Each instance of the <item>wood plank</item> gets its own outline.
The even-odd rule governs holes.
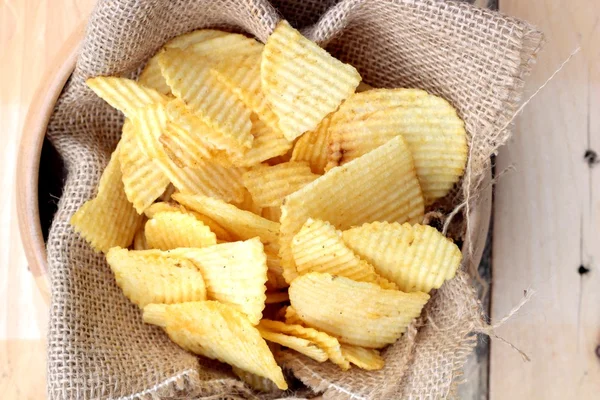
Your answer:
[[[528,83],[526,93],[533,94],[578,45],[582,49],[527,107],[518,119],[514,137],[508,146],[500,150],[497,166],[499,171],[512,164],[518,170],[501,179],[496,189],[493,254],[494,273],[492,301],[492,318],[499,321],[523,296],[524,290],[531,288],[536,291],[534,298],[519,313],[496,332],[529,355],[531,362],[524,362],[518,354],[499,341],[493,339],[491,348],[490,387],[492,400],[513,399],[592,399],[600,396],[600,358],[597,350],[600,343],[600,202],[600,165],[593,165],[583,158],[587,150],[600,151],[600,108],[600,3],[595,0],[539,0],[535,1],[501,0],[500,9],[505,13],[531,21],[546,33],[548,42]]]

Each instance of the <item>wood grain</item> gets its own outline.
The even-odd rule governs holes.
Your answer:
[[[593,165],[583,158],[587,150],[600,151],[600,5],[597,0],[539,0],[533,1],[501,0],[500,11],[531,21],[546,33],[548,42],[527,85],[527,93],[532,94],[579,45],[582,49],[527,107],[518,119],[514,138],[507,147],[501,149],[497,166],[499,171],[513,164],[517,170],[501,179],[496,189],[493,254],[494,273],[493,277],[492,316],[495,320],[502,318],[523,296],[524,290],[533,289],[537,293],[522,311],[498,330],[498,334],[522,350],[531,358],[531,362],[524,362],[519,354],[498,341],[492,341],[490,379],[491,399],[598,399],[600,395],[600,295],[600,165]]]

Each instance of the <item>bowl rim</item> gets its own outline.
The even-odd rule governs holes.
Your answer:
[[[48,271],[46,248],[41,228],[38,199],[38,189],[40,158],[47,127],[56,102],[74,69],[79,51],[84,38],[85,24],[81,24],[69,37],[58,53],[51,68],[47,71],[35,93],[27,113],[20,141],[16,172],[16,199],[18,224],[21,238],[29,268],[33,275],[39,290],[46,304],[50,304],[50,283]],[[491,169],[487,168],[482,183],[483,192],[471,213],[471,235],[474,251],[468,261],[479,266],[487,239],[492,211],[492,184]],[[469,247],[470,238],[468,236],[463,243],[463,257]]]

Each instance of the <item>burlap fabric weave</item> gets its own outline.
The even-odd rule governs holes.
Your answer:
[[[319,364],[301,356],[286,354],[282,360],[286,369],[314,390],[258,396],[233,377],[228,368],[218,363],[198,358],[173,345],[160,329],[142,323],[140,311],[121,294],[102,255],[97,254],[68,226],[71,215],[87,200],[93,197],[100,176],[118,139],[123,118],[83,85],[86,78],[101,75],[133,76],[143,63],[170,38],[196,28],[221,27],[253,35],[264,42],[282,15],[312,39],[327,47],[334,55],[358,68],[365,82],[378,87],[419,87],[442,96],[454,104],[466,124],[470,139],[470,159],[466,176],[452,201],[455,205],[467,198],[475,202],[479,182],[491,154],[507,139],[509,123],[518,104],[524,81],[542,40],[541,34],[526,23],[460,2],[425,0],[278,1],[274,7],[265,0],[100,0],[93,12],[74,73],[59,100],[48,128],[48,135],[64,159],[68,175],[48,243],[48,257],[52,283],[52,296],[48,354],[48,389],[50,398],[192,398],[225,399],[308,397],[320,392],[326,399],[348,399],[444,398],[451,393],[463,363],[476,341],[472,332],[483,327],[481,309],[465,271],[435,293],[423,314],[404,337],[385,351],[386,368],[376,372],[353,370],[345,374],[329,364]]]

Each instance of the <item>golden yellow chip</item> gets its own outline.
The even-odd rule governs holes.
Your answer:
[[[267,344],[261,336],[259,331],[249,322],[246,316],[229,305],[213,301],[202,301],[167,305],[163,304],[151,304],[145,307],[143,318],[146,323],[154,324],[165,328],[170,338],[183,348],[232,365],[257,375],[271,379],[282,391],[288,388],[281,369],[277,364]]]
[[[252,128],[251,132],[254,138],[252,146],[242,157],[231,157],[232,163],[237,166],[244,167],[249,167],[257,165],[264,161],[286,154],[292,147],[292,143],[285,138],[279,130],[275,130],[266,125],[263,121],[252,115]]]
[[[100,179],[96,197],[83,204],[71,218],[70,223],[73,227],[91,246],[97,252],[106,252],[113,246],[127,247],[131,244],[135,234],[142,222],[142,216],[138,214],[133,206],[128,200],[123,186],[121,169],[119,163],[119,154],[122,146],[118,145]]]
[[[173,194],[173,198],[187,208],[208,216],[213,219],[230,232],[244,240],[253,238],[258,236],[265,245],[277,245],[279,240],[279,224],[261,217],[248,211],[238,209],[238,208],[221,200],[199,195],[192,195],[181,193]]]
[[[317,174],[324,174],[328,160],[329,127],[331,120],[331,116],[326,116],[321,122],[316,129],[302,135],[296,142],[294,146],[291,158],[292,161],[304,161],[308,162],[312,171]]]
[[[272,381],[268,379],[251,373],[243,370],[234,366],[232,370],[236,376],[237,376],[245,383],[251,388],[257,391],[268,393],[273,392],[278,390],[277,386]]]
[[[133,249],[136,250],[145,250],[149,249],[149,247],[147,243],[144,231],[144,225],[143,223],[136,233],[133,240]]]
[[[246,189],[244,189],[244,196],[242,202],[232,202],[233,205],[242,210],[248,211],[260,216],[262,215],[262,208],[254,202],[253,198],[250,192]]]
[[[326,272],[334,275],[343,276],[358,281],[378,283],[385,289],[397,289],[397,286],[378,275],[373,266],[359,257],[344,244],[341,232],[336,230],[330,223],[309,218],[300,230],[294,237],[292,243],[292,252],[294,259],[297,273],[301,275],[311,272]]]
[[[166,304],[206,300],[206,290],[203,276],[193,263],[188,260],[164,256],[145,256],[144,252],[130,251],[114,246],[106,255],[107,261],[115,276],[117,284],[132,302],[142,308],[148,304],[155,303],[162,303]]]
[[[141,150],[133,123],[129,120],[125,120],[122,131],[122,135],[120,143],[121,150],[119,153],[119,159],[124,189],[128,199],[140,214],[164,193],[169,184],[169,180],[156,163]]]
[[[300,318],[309,326],[323,331],[338,338],[340,342],[369,348],[379,348],[395,342],[406,329],[412,320],[420,315],[422,308],[429,298],[428,294],[420,292],[406,293],[396,290],[386,290],[375,284],[363,282],[357,282],[347,278],[314,272],[296,278],[291,284],[289,290],[290,302]]]
[[[156,214],[160,212],[177,212],[186,213],[192,215],[197,219],[209,227],[211,231],[215,233],[217,239],[224,241],[232,241],[236,238],[228,232],[214,220],[206,216],[196,212],[186,210],[185,207],[173,202],[158,202],[153,204],[144,211],[146,217],[151,218]]]
[[[422,194],[415,172],[411,154],[401,137],[397,137],[379,148],[354,161],[332,170],[298,191],[286,197],[282,206],[281,227],[281,253],[285,278],[289,283],[296,276],[295,266],[291,252],[291,243],[292,239],[309,217],[328,221],[338,229],[343,230],[367,222],[376,221],[421,222],[424,214],[424,207]]]
[[[311,341],[327,354],[327,358],[340,367],[343,371],[350,368],[349,362],[342,354],[340,344],[338,340],[324,332],[321,332],[315,329],[302,326],[303,325],[291,325],[278,321],[264,319],[259,325],[260,332],[270,331],[276,333],[280,333],[297,337],[303,339]]]
[[[305,324],[304,323],[298,315],[295,309],[291,306],[287,306],[284,312],[284,316],[286,324],[291,325],[300,325],[304,326]],[[288,296],[289,298],[289,293]]]
[[[376,89],[352,96],[334,116],[330,128],[330,150],[328,167],[343,164],[357,158],[378,147],[394,137],[402,135],[411,151],[426,204],[430,204],[435,200],[446,195],[463,174],[468,154],[467,138],[463,121],[459,118],[455,109],[445,100],[418,89]]]
[[[267,219],[275,222],[279,222],[281,215],[281,207],[277,206],[278,207],[266,207],[262,209],[262,216]]]
[[[298,190],[319,177],[319,175],[313,174],[309,166],[306,162],[288,162],[273,166],[261,165],[252,168],[243,174],[242,179],[243,183],[252,195],[254,202],[261,207],[280,207],[284,197]]]
[[[129,79],[116,77],[101,77],[89,78],[86,83],[95,93],[113,107],[117,109],[130,118],[138,108],[142,108],[157,103],[161,104],[168,101],[168,97],[151,88],[146,87],[135,81]]]
[[[341,349],[342,353],[347,360],[361,369],[370,370],[379,370],[383,368],[385,364],[385,362],[378,351],[374,349],[370,349],[346,344],[342,344]]]
[[[146,156],[157,161],[162,158],[166,158],[166,154],[159,140],[160,137],[167,127],[168,121],[168,116],[164,104],[152,104],[137,109],[132,113],[131,120],[135,129],[132,129],[135,133],[139,147]]]
[[[265,303],[267,304],[271,304],[282,303],[289,301],[289,297],[287,292],[267,292],[266,295],[266,299]]]
[[[279,126],[287,140],[293,140],[305,132],[315,129],[326,115],[337,109],[341,102],[352,94],[361,79],[355,68],[336,59],[316,44],[304,37],[285,21],[281,21],[267,41],[262,54],[261,69],[262,90],[273,111],[279,117]]]
[[[462,260],[462,254],[457,245],[434,228],[429,226],[381,222],[376,222],[349,229],[343,233],[343,239],[347,246],[364,259],[373,265],[379,274],[396,283],[403,292],[412,292],[416,291],[429,292],[440,287],[445,281],[453,278]]]
[[[243,152],[252,146],[253,137],[251,133],[251,123],[250,116],[251,112],[225,84],[217,78],[216,74],[210,68],[203,56],[177,49],[167,49],[159,55],[159,61],[163,74],[173,93],[184,102],[191,111],[200,117],[210,127],[220,132],[227,140],[228,145]]]
[[[217,62],[223,59],[229,59],[242,56],[261,54],[264,45],[254,39],[240,34],[226,33],[226,34],[193,44],[187,47],[187,50],[191,51],[198,55],[209,57],[212,63]]]
[[[266,250],[267,262],[268,270],[267,274],[268,280],[267,284],[270,290],[275,290],[285,288],[289,286],[283,277],[283,269],[281,265],[281,261],[278,255],[272,251]]]
[[[167,250],[183,247],[192,248],[200,248],[215,245],[217,242],[216,236],[210,229],[210,228],[200,221],[193,215],[179,212],[161,212],[154,215],[145,225],[145,235],[149,247],[154,249]]]
[[[311,358],[319,362],[323,362],[327,360],[328,356],[326,352],[318,347],[314,342],[308,340],[293,336],[280,333],[272,332],[268,330],[261,329],[259,324],[258,329],[264,339],[268,341],[276,343],[294,350]]]
[[[202,138],[196,135],[192,132],[188,131],[173,123],[169,123],[162,132],[159,140],[168,156],[174,161],[177,166],[182,167],[200,168],[208,162],[212,162],[214,158],[219,156],[222,151],[215,149]]]
[[[172,39],[164,45],[164,48],[174,48],[185,49],[191,46],[221,37],[229,36],[230,35],[235,35],[224,31],[211,29],[199,29],[178,36]]]

